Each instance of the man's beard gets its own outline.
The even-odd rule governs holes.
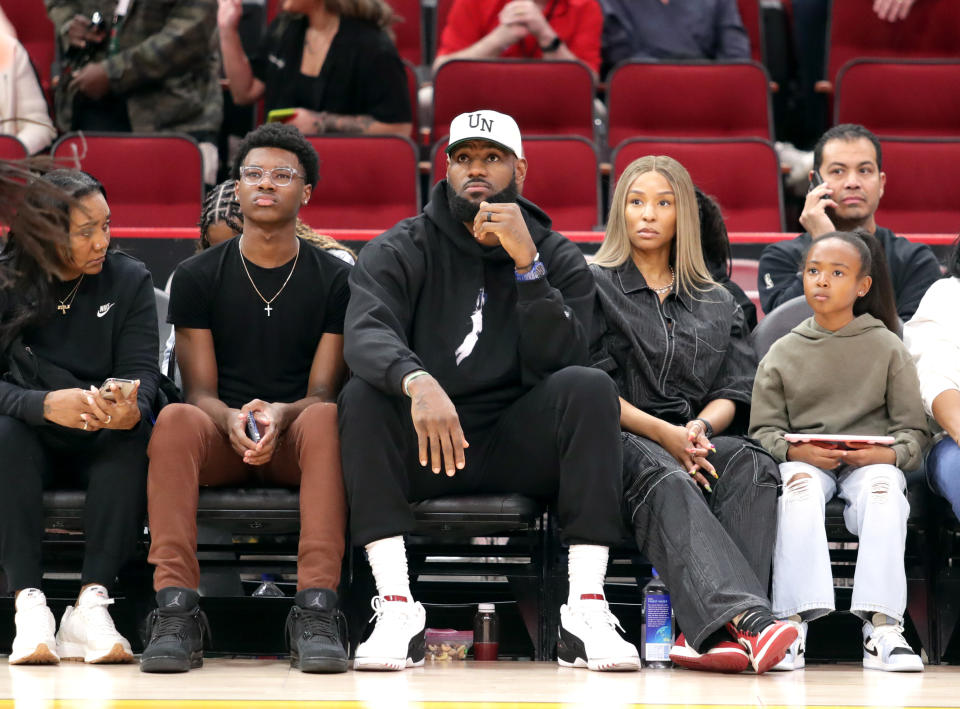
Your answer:
[[[459,222],[472,222],[479,210],[479,202],[474,202],[456,194],[452,186],[448,185],[447,193],[449,209],[455,220]],[[509,184],[502,190],[484,200],[491,203],[515,203],[519,195],[519,189],[514,171]]]

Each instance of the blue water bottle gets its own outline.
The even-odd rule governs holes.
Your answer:
[[[641,654],[644,666],[657,669],[672,667],[669,656],[673,641],[673,621],[671,603],[669,592],[656,570],[652,568],[652,579],[643,587],[643,621]]]

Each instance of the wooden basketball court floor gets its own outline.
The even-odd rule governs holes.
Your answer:
[[[65,662],[58,666],[9,666],[0,660],[0,709],[169,709],[288,709],[340,707],[367,707],[375,709],[410,706],[427,708],[460,707],[471,709],[517,706],[532,709],[543,707],[765,707],[821,706],[843,707],[927,707],[960,706],[960,667],[930,666],[924,673],[900,674],[863,670],[858,664],[813,665],[798,672],[727,676],[672,669],[612,674],[565,668],[547,662],[435,663],[398,673],[363,673],[351,671],[340,675],[307,675],[291,669],[285,660],[207,659],[204,668],[179,675],[145,675],[135,665],[101,666]]]

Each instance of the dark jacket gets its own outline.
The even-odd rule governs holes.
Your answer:
[[[613,268],[589,267],[596,277],[598,312],[591,351],[593,365],[608,372],[617,385],[620,396],[645,412],[674,424],[681,425],[696,417],[706,404],[717,399],[731,399],[745,412],[750,402],[757,360],[750,343],[742,309],[727,290],[719,286],[694,296],[673,292],[661,303],[630,258],[620,266]]]
[[[899,316],[905,322],[912,317],[928,287],[942,276],[938,260],[930,247],[898,236],[888,229],[878,227],[875,234],[885,251]],[[812,241],[810,233],[804,233],[794,239],[771,244],[764,248],[759,261],[758,290],[764,312],[768,313],[779,305],[804,293],[801,272],[801,260]]]
[[[422,215],[402,221],[364,247],[349,277],[351,295],[345,322],[345,358],[352,372],[388,394],[400,395],[403,376],[423,368],[437,379],[457,408],[464,429],[489,426],[499,412],[548,375],[568,365],[586,365],[595,286],[581,251],[571,242],[553,230],[546,214],[524,198],[517,199],[547,272],[546,277],[528,282],[516,282],[513,261],[502,247],[483,247],[449,211],[447,196],[448,185],[445,180],[437,184]]]
[[[158,356],[159,348],[156,304],[152,278],[143,263],[121,252],[108,252],[102,271],[95,276],[84,276],[66,316],[52,312],[35,325],[27,327],[21,334],[24,343],[39,357],[72,373],[84,387],[99,386],[109,377],[140,379],[138,401],[143,421],[150,421],[159,379]],[[7,381],[0,381],[0,415],[12,416],[32,425],[44,424],[43,401],[47,391],[25,389]],[[16,297],[7,297],[0,291],[0,319],[15,307]],[[7,372],[6,358],[0,362],[0,374]]]
[[[126,16],[117,26],[115,44],[108,38],[92,57],[92,61],[105,61],[111,92],[126,99],[131,128],[135,132],[178,131],[202,136],[219,131],[222,115],[222,92],[218,80],[219,60],[216,29],[217,0],[134,0]],[[66,52],[67,40],[63,30],[76,13],[89,16],[98,9],[110,22],[117,4],[117,0],[45,0],[48,14],[61,40],[61,49]],[[72,109],[75,92],[68,89],[69,81],[61,81],[57,87],[56,114],[59,130],[66,131],[72,128]]]

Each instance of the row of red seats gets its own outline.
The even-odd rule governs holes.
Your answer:
[[[67,134],[54,145],[53,156],[62,165],[88,170],[106,185],[116,225],[125,227],[146,226],[189,227],[197,223],[203,192],[201,161],[198,145],[189,137],[119,134]],[[321,156],[321,180],[302,216],[309,223],[326,229],[384,229],[421,211],[420,167],[417,148],[409,139],[393,136],[313,136],[309,138]],[[667,154],[681,161],[704,191],[718,198],[730,231],[778,232],[784,229],[780,170],[773,146],[763,139],[636,139],[627,140],[613,153],[609,177],[612,185],[632,159],[649,154]],[[960,229],[960,140],[883,138],[882,145],[887,184],[877,221],[897,232],[957,233]],[[560,231],[590,231],[602,224],[606,206],[601,200],[602,169],[593,143],[578,136],[524,138],[525,150],[530,166],[523,194],[546,210]],[[433,147],[431,184],[445,175],[445,139]],[[2,148],[19,144],[14,137],[0,140],[0,157],[19,157]]]

